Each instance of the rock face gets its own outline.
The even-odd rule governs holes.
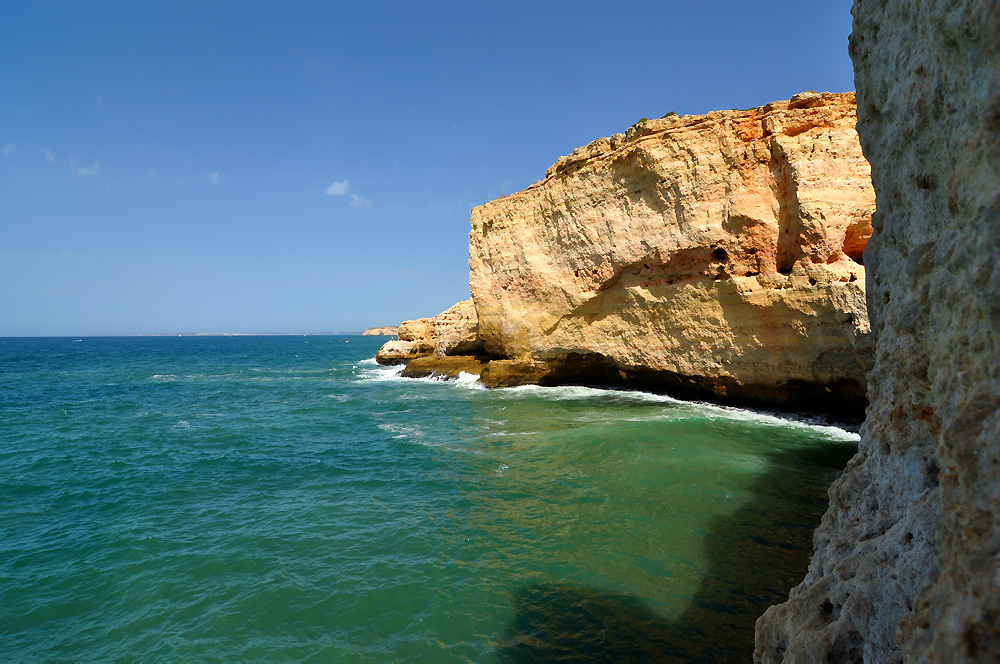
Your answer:
[[[807,576],[784,604],[771,608],[757,621],[757,662],[1000,662],[1000,346],[1000,3],[988,0],[855,0],[851,54],[855,64],[861,140],[870,163],[879,205],[865,258],[869,271],[868,309],[877,340],[876,363],[869,377],[870,404],[858,454],[830,491],[831,505],[814,537],[815,553]]]
[[[431,356],[475,355],[482,352],[482,343],[478,336],[478,326],[475,308],[471,299],[458,303],[433,318],[427,318],[405,321],[397,328],[398,340],[388,342],[377,352],[376,361],[384,365],[404,364],[414,359]]]
[[[397,327],[391,326],[386,326],[384,327],[370,327],[363,332],[363,336],[397,336]]]
[[[560,160],[534,186],[473,209],[470,239],[470,284],[486,351],[509,359],[489,365],[482,378],[489,385],[564,381],[621,382],[724,397],[864,409],[866,372],[872,361],[862,253],[870,235],[874,199],[869,168],[858,143],[854,94],[806,93],[759,108],[646,121],[621,134],[598,140]]]
[[[488,359],[474,356],[461,355],[453,356],[440,356],[432,355],[409,361],[400,375],[404,377],[415,378],[434,377],[447,380],[457,378],[462,372],[479,376],[487,365]]]

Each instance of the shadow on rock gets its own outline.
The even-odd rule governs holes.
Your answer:
[[[786,600],[788,591],[802,579],[809,564],[812,534],[827,506],[826,490],[857,449],[853,445],[831,444],[821,449],[783,451],[770,454],[770,469],[752,483],[750,500],[733,514],[713,520],[705,539],[706,574],[683,614],[673,621],[660,616],[639,598],[561,584],[531,584],[522,589],[511,598],[515,614],[505,630],[496,660],[511,664],[559,662],[748,662],[752,660],[755,621],[769,605]]]

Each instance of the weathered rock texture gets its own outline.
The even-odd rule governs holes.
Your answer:
[[[397,327],[391,326],[386,326],[384,327],[370,327],[363,332],[363,336],[397,336]]]
[[[442,356],[432,355],[409,361],[400,375],[404,377],[415,378],[433,377],[444,379],[451,379],[458,378],[461,373],[476,375],[481,375],[489,360],[481,357],[463,355],[451,356]]]
[[[483,345],[478,336],[478,327],[475,307],[471,299],[458,303],[433,318],[426,318],[404,321],[397,329],[398,340],[390,341],[383,345],[376,355],[377,362],[384,365],[403,364],[418,358],[432,356],[475,355],[481,353]]]
[[[830,491],[831,505],[815,535],[815,553],[807,576],[784,604],[770,608],[758,622],[755,659],[760,662],[1000,662],[1000,577],[998,573],[1000,494],[1000,138],[1000,7],[995,0],[855,0],[851,54],[855,63],[861,141],[870,162],[878,203],[872,238],[864,255],[869,271],[868,309],[877,339],[877,360],[868,380],[871,403],[858,454]]]
[[[873,358],[865,302],[865,271],[861,263],[875,204],[869,168],[858,143],[854,94],[806,93],[759,108],[646,121],[621,134],[598,140],[558,161],[541,181],[522,191],[473,209],[470,239],[470,285],[487,351],[510,359],[487,369],[482,378],[488,384],[583,380],[643,383],[650,386],[772,402],[808,401],[813,405],[849,404],[861,411],[865,404],[865,372]]]

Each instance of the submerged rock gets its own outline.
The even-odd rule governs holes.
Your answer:
[[[485,351],[508,359],[490,365],[482,375],[486,385],[557,382],[620,383],[709,396],[860,411],[867,404],[865,373],[874,360],[865,303],[864,248],[870,235],[874,198],[868,166],[858,143],[854,94],[807,93],[759,108],[644,121],[623,134],[598,140],[557,161],[538,184],[472,210],[470,241],[470,283]]]
[[[815,551],[807,576],[783,604],[770,608],[757,622],[755,662],[995,662],[1000,660],[1000,328],[1000,5],[994,0],[855,0],[851,50],[858,89],[859,130],[878,196],[873,235],[865,253],[869,274],[868,308],[877,342],[875,366],[869,376],[870,405],[858,454],[830,491],[830,507],[814,537]]]

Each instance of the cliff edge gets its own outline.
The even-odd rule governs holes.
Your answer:
[[[642,121],[624,133],[600,139],[552,165],[544,179],[522,191],[475,208],[470,219],[470,285],[486,352],[509,359],[489,363],[481,377],[487,385],[572,382],[628,384],[678,393],[861,411],[867,403],[865,373],[874,358],[865,303],[864,248],[870,235],[874,198],[869,167],[857,142],[855,94],[809,93],[753,109]]]
[[[869,407],[858,454],[830,490],[831,505],[814,537],[815,551],[808,574],[786,603],[770,608],[757,622],[755,662],[995,662],[1000,660],[1000,349],[1000,7],[995,0],[854,0],[854,30],[850,42],[858,93],[860,138],[871,166],[878,207],[865,257],[868,270],[868,309],[877,341],[875,366],[869,376]]]

